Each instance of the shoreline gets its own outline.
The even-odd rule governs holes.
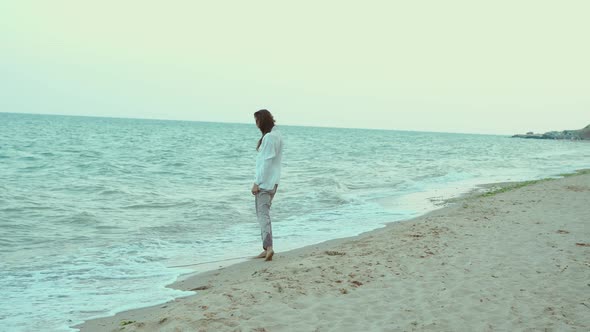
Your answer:
[[[552,178],[526,182],[482,185],[484,193],[477,189],[449,201],[442,207],[415,218],[388,223],[385,227],[366,232],[356,236],[331,240],[322,243],[275,254],[274,260],[270,263],[259,260],[249,260],[209,271],[180,276],[177,281],[167,286],[175,289],[196,291],[197,294],[179,298],[159,305],[125,311],[112,316],[90,320],[73,327],[85,331],[109,331],[113,330],[140,331],[173,330],[173,329],[234,330],[240,327],[255,328],[266,325],[270,331],[287,329],[284,317],[276,322],[262,320],[265,308],[284,307],[294,315],[307,310],[305,305],[292,307],[289,301],[317,303],[320,295],[328,295],[332,300],[347,296],[349,298],[372,285],[379,284],[378,292],[388,289],[382,279],[388,279],[385,270],[394,271],[392,283],[400,278],[411,283],[403,276],[425,260],[439,256],[445,246],[435,245],[444,237],[457,232],[449,232],[449,226],[458,227],[458,225],[434,222],[435,218],[450,221],[458,216],[490,221],[494,217],[481,215],[482,211],[471,211],[474,206],[491,212],[484,205],[518,200],[516,193],[533,191],[541,186],[570,187],[580,191],[570,190],[572,195],[590,195],[590,171],[584,170],[570,175],[562,174],[563,178]],[[381,246],[385,236],[397,251],[375,250],[370,243],[379,237]],[[406,328],[419,329],[436,329],[419,321],[412,321]],[[411,245],[411,249],[421,251],[421,255],[409,251],[406,245],[422,242],[428,239],[432,242],[421,248]],[[414,257],[415,261],[403,267],[392,255],[398,258]],[[579,188],[565,183],[575,182],[575,178],[586,184]],[[319,324],[316,320],[300,328],[306,330]],[[355,322],[348,322],[343,330],[354,330]],[[356,302],[371,301],[370,297],[355,297]],[[451,321],[437,327],[451,328]],[[348,261],[345,265],[335,264],[337,260]],[[536,206],[542,215],[545,211],[543,206]],[[336,309],[335,302],[324,303]],[[381,274],[365,272],[383,270]],[[243,289],[244,283],[253,287]],[[580,244],[590,242],[587,237]],[[585,320],[581,326],[590,326]],[[396,253],[409,254],[397,257]],[[413,279],[413,285],[421,279]],[[590,298],[584,301],[590,306]],[[303,274],[310,277],[302,279]],[[329,283],[325,280],[336,279]],[[347,270],[348,274],[338,270]]]

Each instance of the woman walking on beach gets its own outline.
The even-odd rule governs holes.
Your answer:
[[[281,167],[283,143],[279,130],[274,129],[275,121],[271,113],[265,108],[254,113],[256,124],[263,136],[259,139],[257,147],[258,154],[256,160],[256,172],[255,181],[251,191],[255,198],[255,203],[257,218],[261,228],[261,233],[263,252],[258,255],[257,258],[265,258],[266,261],[271,261],[274,254],[273,248],[272,233],[270,214],[270,209],[272,202],[277,190],[281,173]]]

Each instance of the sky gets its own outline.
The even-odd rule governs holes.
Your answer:
[[[315,126],[497,134],[508,134],[582,128],[590,123],[590,19],[590,0],[403,1],[335,1],[331,0],[315,1],[197,1],[128,1],[5,0],[0,3],[0,112],[55,114],[253,123],[253,111],[266,107],[274,114],[277,124]]]

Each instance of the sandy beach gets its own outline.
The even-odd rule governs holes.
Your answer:
[[[169,287],[197,291],[195,295],[152,307],[123,312],[114,316],[89,321],[78,327],[83,331],[586,331],[590,330],[590,173],[537,183],[489,195],[469,196],[449,206],[412,220],[394,223],[386,227],[351,238],[336,240],[275,255],[272,262],[253,260],[179,280]]]

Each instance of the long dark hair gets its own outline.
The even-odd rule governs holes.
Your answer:
[[[262,109],[254,113],[254,116],[257,121],[260,130],[263,136],[259,139],[256,150],[258,150],[260,146],[265,135],[270,132],[275,125],[275,121],[272,115],[267,109]]]

